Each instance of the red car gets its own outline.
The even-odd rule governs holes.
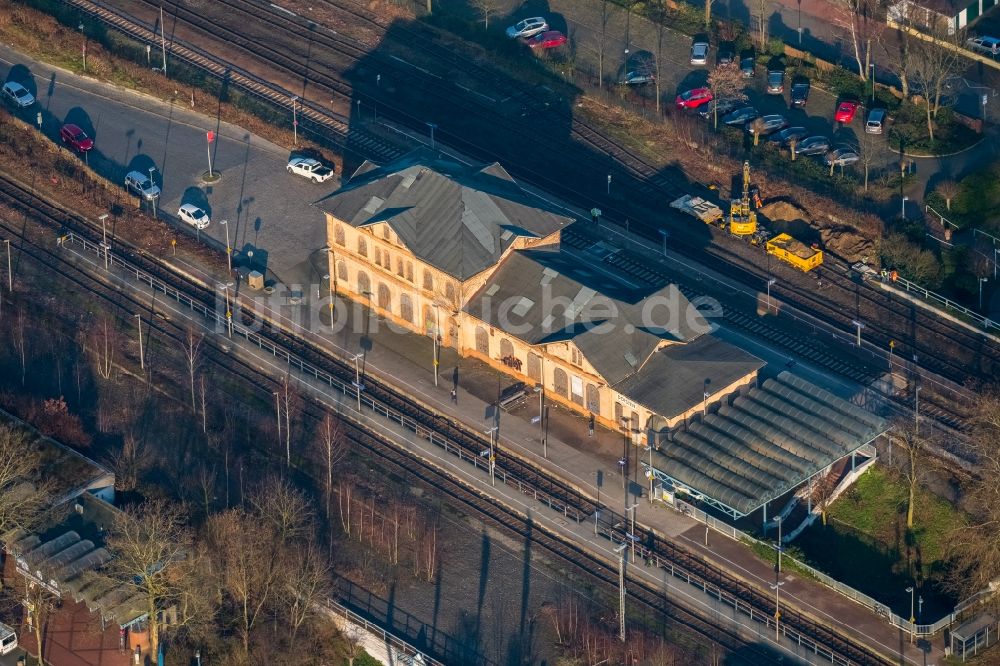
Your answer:
[[[697,88],[685,92],[677,96],[675,102],[678,109],[694,109],[713,101],[713,93],[707,88]]]
[[[847,124],[851,123],[860,105],[859,102],[853,101],[841,101],[838,106],[835,113],[835,121],[843,124]]]
[[[567,37],[559,31],[547,31],[526,39],[525,42],[531,49],[550,49],[559,47],[567,42]]]
[[[60,136],[63,143],[68,145],[80,152],[85,152],[91,150],[94,146],[94,141],[79,127],[73,124],[65,124],[60,131]]]

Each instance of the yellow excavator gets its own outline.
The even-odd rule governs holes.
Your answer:
[[[741,199],[732,199],[729,217],[729,232],[735,236],[751,236],[757,232],[757,219],[755,211],[751,208],[750,193],[750,168],[749,161],[745,161],[743,167],[743,187]]]

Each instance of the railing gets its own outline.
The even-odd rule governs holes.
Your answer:
[[[952,310],[970,319],[988,332],[991,328],[1000,330],[1000,322],[994,321],[926,288],[899,276],[891,280],[892,286],[901,284],[907,293],[913,293],[921,297],[926,301],[932,304],[939,304],[947,310]],[[890,279],[883,276],[882,282],[888,285]]]
[[[942,214],[938,211],[929,205],[925,205],[925,213],[930,212],[938,216],[940,221],[943,225],[947,224],[954,228],[955,230],[959,230],[959,226],[949,220]]]

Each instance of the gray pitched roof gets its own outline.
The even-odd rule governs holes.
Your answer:
[[[710,328],[702,316],[672,283],[658,288],[630,282],[628,277],[599,264],[582,265],[578,258],[553,246],[512,253],[465,306],[466,312],[533,345],[570,339],[606,382],[624,395],[665,416],[674,416],[700,403],[704,378],[711,377],[714,385],[725,386],[763,366],[763,361],[721,340],[704,334]],[[657,350],[664,341],[679,343]]]
[[[620,393],[658,414],[670,417],[684,412],[702,403],[706,379],[710,380],[708,387],[709,393],[720,390],[764,366],[762,360],[739,348],[711,335],[704,335],[689,343],[666,346],[652,355],[639,373],[633,374],[612,386]]]
[[[466,166],[427,150],[418,150],[382,168],[366,161],[342,188],[314,204],[323,211],[355,227],[387,222],[401,240],[419,259],[461,280],[467,279],[494,265],[517,237],[542,238],[557,231],[574,220],[543,201],[526,193],[499,164]]]

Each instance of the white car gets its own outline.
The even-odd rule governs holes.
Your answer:
[[[324,165],[316,159],[303,157],[297,157],[290,160],[287,165],[287,172],[311,179],[314,183],[321,183],[333,177],[334,173],[333,169]]]
[[[183,221],[200,230],[207,228],[210,223],[210,219],[207,213],[202,209],[192,204],[183,204],[178,211],[178,217]]]
[[[531,17],[523,20],[514,25],[507,28],[506,33],[507,37],[512,39],[519,38],[528,38],[549,30],[549,26],[545,18],[541,17]]]
[[[699,41],[692,43],[690,62],[693,65],[703,65],[707,64],[708,55],[710,48],[709,44],[705,41]]]
[[[21,84],[14,81],[8,81],[3,86],[3,93],[4,97],[10,100],[19,107],[24,108],[32,105],[35,101],[34,96]]]

